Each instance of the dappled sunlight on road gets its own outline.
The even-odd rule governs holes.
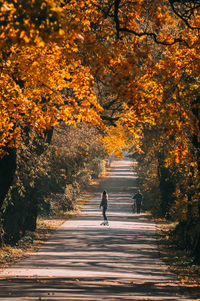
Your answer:
[[[107,178],[102,181],[96,190],[93,200],[87,203],[79,216],[65,222],[47,242],[42,246],[38,252],[0,273],[0,299],[11,300],[12,295],[15,300],[34,300],[33,297],[42,297],[42,300],[137,300],[188,300],[180,290],[174,275],[170,273],[164,263],[159,259],[155,231],[155,225],[145,213],[135,214],[131,212],[132,195],[137,188],[136,175],[131,172],[131,161],[123,160],[114,163]],[[109,196],[107,216],[109,220],[109,226],[101,226],[102,214],[99,208],[101,193],[105,188]],[[4,278],[8,278],[8,284]],[[1,292],[1,286],[5,287]],[[18,280],[20,284],[19,290]]]

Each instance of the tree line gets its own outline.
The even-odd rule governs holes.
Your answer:
[[[0,193],[2,237],[12,237],[14,229],[9,223],[12,213],[16,215],[15,204],[19,213],[22,209],[20,199],[26,199],[25,204],[32,206],[31,212],[36,212],[38,208],[37,202],[31,202],[32,198],[39,200],[44,199],[45,193],[40,196],[45,180],[50,192],[53,187],[63,192],[62,183],[68,183],[69,195],[74,190],[79,177],[88,178],[81,168],[91,165],[87,161],[87,156],[94,162],[103,156],[100,150],[110,153],[114,152],[119,155],[122,148],[128,148],[131,154],[136,157],[145,180],[142,184],[146,194],[154,200],[160,215],[177,220],[178,224],[175,234],[180,245],[191,250],[196,258],[200,248],[199,213],[200,194],[199,179],[200,168],[199,157],[199,84],[200,50],[199,36],[200,20],[198,0],[187,1],[171,0],[142,0],[138,1],[112,0],[103,1],[99,0],[50,0],[8,0],[0,3],[0,66],[1,70],[0,85],[0,179],[1,189]],[[67,136],[71,137],[72,127],[79,125],[89,134],[88,126],[100,135],[99,142],[101,146],[95,158],[84,147],[80,162],[80,171],[75,170],[78,165],[76,159],[67,152],[73,166],[65,162],[66,168],[57,171],[58,177],[63,176],[57,184],[55,177],[49,178],[50,170],[60,165],[53,163],[52,158],[62,154],[63,148],[58,153],[53,142],[58,132],[65,123]],[[29,217],[19,217],[19,223],[25,225]],[[20,227],[16,239],[26,228]],[[24,190],[23,183],[29,183],[29,189]],[[71,177],[65,174],[64,169],[71,171]],[[36,219],[32,217],[33,229]],[[59,162],[65,161],[64,157],[59,158]],[[69,150],[71,145],[66,143]],[[21,193],[21,198],[16,196]]]
[[[92,179],[97,178],[105,170],[105,164],[106,152],[100,139],[100,135],[94,127],[81,124],[76,127],[62,124],[54,129],[51,142],[44,143],[43,138],[39,137],[37,133],[29,131],[28,136],[28,144],[25,135],[21,148],[16,151],[16,160],[15,171],[13,171],[13,177],[12,182],[5,197],[1,200],[1,222],[0,226],[1,236],[1,245],[5,243],[13,245],[28,231],[35,231],[36,225],[38,215],[58,215],[68,211],[74,210],[76,206],[77,197],[83,190],[90,183]],[[6,175],[1,175],[2,180]]]

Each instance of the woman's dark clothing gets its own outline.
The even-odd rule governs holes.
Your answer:
[[[107,203],[108,201],[107,194],[103,194],[102,197],[101,201],[100,208],[102,207],[102,214],[105,221],[107,221],[106,211],[107,209]]]
[[[107,204],[108,198],[107,200],[107,195],[103,195],[102,198],[101,202],[100,207],[105,207],[107,210]]]
[[[102,212],[104,219],[105,220],[107,221],[106,210],[108,209],[105,207],[103,207]]]

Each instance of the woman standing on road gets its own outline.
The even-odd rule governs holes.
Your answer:
[[[108,220],[106,214],[106,212],[108,204],[108,195],[106,191],[104,190],[102,194],[101,195],[101,202],[99,207],[101,208],[102,206],[102,213],[104,220],[105,221],[100,224],[102,225],[108,225]]]

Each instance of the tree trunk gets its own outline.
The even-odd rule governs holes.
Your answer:
[[[172,203],[174,199],[173,194],[175,190],[175,185],[174,180],[169,169],[164,166],[164,161],[161,154],[159,154],[158,159],[159,164],[158,166],[158,170],[159,186],[162,199],[161,206],[161,210],[163,218],[164,217],[169,218],[169,211]]]
[[[13,181],[14,176],[16,169],[16,149],[12,148],[6,150],[8,153],[8,155],[6,155],[1,159],[0,160],[0,207],[2,206],[3,202],[8,191]]]

